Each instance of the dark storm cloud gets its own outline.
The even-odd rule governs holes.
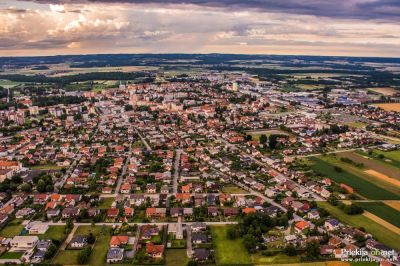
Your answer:
[[[369,0],[286,0],[29,0],[39,3],[58,4],[93,3],[122,3],[145,4],[156,4],[160,5],[177,4],[191,4],[199,6],[225,8],[233,10],[253,9],[262,11],[284,13],[310,15],[328,17],[364,19],[370,19],[395,20],[400,22],[400,0],[377,0],[373,1]]]

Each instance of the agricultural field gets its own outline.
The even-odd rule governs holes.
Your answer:
[[[239,238],[234,240],[229,240],[227,237],[227,232],[228,226],[212,226],[211,229],[212,236],[216,251],[215,258],[216,256],[216,262],[218,265],[245,264],[251,264],[251,257],[244,247],[243,242],[242,244],[243,239]]]
[[[19,82],[15,82],[8,80],[0,79],[0,87],[7,88],[5,89],[12,88],[23,84],[25,83]]]
[[[378,200],[391,199],[400,199],[400,193],[390,184],[378,186],[376,180],[373,184],[372,179],[368,179],[368,176],[358,169],[354,169],[355,167],[348,166],[334,158],[329,155],[329,158],[325,157],[311,157],[311,168],[317,173],[330,178],[338,183],[342,183],[346,184],[350,186],[354,189],[356,193],[365,198],[370,199]],[[335,166],[339,167],[343,170],[339,172],[335,170]]]
[[[296,84],[296,88],[297,87],[303,90],[317,90],[322,89],[325,87],[321,85],[304,84]]]
[[[346,158],[350,159],[355,162],[358,163],[362,164],[366,171],[370,170],[374,170],[374,171],[382,174],[394,179],[400,180],[400,169],[397,168],[383,163],[380,161],[369,157],[365,157],[361,155],[354,152],[344,152],[342,153],[338,153],[338,156],[342,158]]]
[[[365,153],[367,152],[358,151],[357,153],[365,158],[369,158],[381,163],[386,166],[390,166],[395,167],[400,169],[400,151],[392,151],[386,152],[378,150],[373,150],[371,154]]]
[[[377,240],[392,248],[396,249],[400,249],[400,243],[399,241],[400,235],[396,234],[392,231],[384,227],[380,224],[370,219],[363,215],[349,215],[345,213],[337,207],[333,206],[327,202],[317,202],[318,206],[323,208],[328,211],[331,215],[336,218],[343,223],[353,226],[357,228],[363,227],[367,232],[372,234]]]
[[[381,104],[376,104],[372,105],[383,109],[386,111],[393,111],[400,112],[400,103],[383,103]]]
[[[19,69],[15,69],[7,70],[1,74],[11,74],[32,75],[43,74],[49,76],[56,77],[68,75],[82,74],[86,73],[99,72],[131,72],[145,70],[154,70],[158,68],[154,67],[134,66],[103,67],[90,67],[84,68],[70,67],[70,63],[62,63],[58,64],[52,64],[46,65],[49,69],[44,69],[38,70],[26,68]]]
[[[394,95],[400,91],[395,89],[395,88],[388,87],[384,87],[382,88],[368,88],[369,91],[371,91],[381,94],[385,96],[390,96]]]
[[[382,202],[357,202],[356,204],[360,206],[365,210],[374,214],[392,224],[400,228],[400,212],[395,209],[394,209]]]
[[[396,210],[400,212],[400,201],[390,200],[386,200],[388,201],[384,201],[385,204]]]

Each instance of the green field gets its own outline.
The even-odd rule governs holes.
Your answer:
[[[116,199],[112,197],[110,198],[102,198],[99,204],[99,208],[102,209],[106,209],[110,208],[112,204],[115,200]]]
[[[0,259],[20,259],[22,257],[23,253],[21,252],[6,252],[0,256]]]
[[[15,82],[8,80],[0,79],[0,87],[7,88],[5,89],[10,88],[12,88],[18,86],[25,83],[20,82]]]
[[[106,257],[109,246],[109,242],[111,238],[110,231],[110,227],[93,226],[79,226],[75,234],[78,235],[88,235],[91,231],[95,237],[96,235],[96,240],[89,262],[90,265],[104,265],[106,261]]]
[[[45,232],[47,233],[39,235],[37,236],[41,239],[49,239],[61,241],[62,240],[66,237],[65,230],[66,227],[62,225],[57,225],[55,226],[49,226],[49,229]]]
[[[106,265],[106,257],[109,245],[109,242],[111,238],[110,231],[110,227],[102,226],[79,226],[76,231],[74,235],[89,235],[89,233],[93,233],[94,236],[96,236],[96,241],[94,245],[92,253],[89,260],[90,265]],[[79,250],[61,250],[56,256],[53,261],[53,263],[57,263],[65,265],[77,265],[77,257],[79,253]]]
[[[213,240],[216,250],[216,263],[219,265],[245,264],[251,264],[252,262],[250,256],[243,245],[242,241],[243,240],[239,238],[234,240],[229,240],[227,237],[227,230],[230,226],[212,226],[211,231]]]
[[[366,217],[363,215],[348,215],[341,210],[337,207],[331,205],[327,202],[317,202],[318,206],[323,208],[327,210],[331,215],[339,220],[343,223],[358,228],[363,227],[367,232],[373,234],[374,238],[388,246],[395,249],[400,250],[400,236],[396,234],[388,229]]]
[[[374,183],[370,182],[358,175],[354,174],[355,170],[348,166],[344,165],[344,163],[341,163],[331,157],[327,158],[327,157],[322,158],[312,157],[310,160],[312,161],[311,168],[317,173],[330,178],[336,181],[334,182],[347,184],[353,188],[357,194],[369,199],[379,200],[390,199],[400,199],[400,194],[396,194],[383,188],[378,186]],[[335,163],[343,169],[343,172],[338,172],[334,169]],[[354,173],[349,172],[350,170]]]
[[[365,128],[367,124],[363,122],[355,121],[357,122],[351,122],[347,123],[348,126],[354,128]]]
[[[187,252],[186,249],[167,249],[166,252],[166,266],[185,266],[189,260],[187,256]]]
[[[297,256],[288,256],[284,254],[280,253],[279,254],[272,256],[263,256],[258,254],[254,254],[251,256],[252,260],[255,265],[284,265],[297,266],[301,266],[303,265],[300,260],[301,259]],[[309,264],[311,266],[311,265],[325,265],[322,261],[321,264],[318,263],[320,262],[314,262]]]
[[[223,193],[238,194],[244,194],[248,193],[247,191],[234,185],[225,185],[222,187],[222,191]]]
[[[11,222],[3,228],[0,232],[0,236],[5,237],[11,238],[17,235],[19,235],[24,228],[25,227],[21,224],[19,224]]]
[[[55,258],[54,257],[53,264],[68,265],[76,265],[78,264],[77,259],[80,252],[80,250],[60,250]]]
[[[50,164],[46,164],[44,165],[36,165],[31,167],[32,170],[60,170],[64,168],[63,166],[59,166]]]
[[[383,203],[384,202],[357,202],[357,204],[367,211],[381,218],[394,225],[398,227],[400,227],[400,212]]]
[[[359,154],[372,158],[385,164],[399,168],[400,168],[400,151],[392,151],[386,152],[378,150],[373,150],[373,151],[372,155],[362,152],[359,152]],[[383,158],[379,158],[378,155],[381,154],[385,157]]]

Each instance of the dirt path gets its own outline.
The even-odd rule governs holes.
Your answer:
[[[381,173],[371,169],[364,171],[366,173],[370,175],[380,179],[391,184],[400,188],[400,181],[396,179],[390,177]]]
[[[388,229],[397,234],[400,235],[400,228],[399,228],[392,224],[371,213],[367,211],[364,211],[363,215],[368,218],[374,221]]]
[[[63,243],[60,248],[60,250],[65,250],[65,249],[68,245],[69,243],[72,239],[78,227],[77,225],[74,225],[73,229],[71,231]]]

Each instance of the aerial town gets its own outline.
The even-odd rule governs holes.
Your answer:
[[[348,81],[328,87],[313,86],[300,89],[288,89],[288,83],[317,80],[321,83],[334,80],[332,76],[315,74],[298,78],[291,76],[281,80],[264,78],[242,71],[203,70],[183,73],[163,70],[143,71],[153,79],[91,81],[91,89],[84,89],[86,82],[71,82],[62,89],[45,83],[2,80],[0,120],[0,264],[93,265],[272,265],[278,264],[344,262],[357,250],[366,251],[363,261],[351,265],[400,265],[400,103],[400,91],[395,88],[364,88]],[[94,84],[108,84],[100,88]]]

